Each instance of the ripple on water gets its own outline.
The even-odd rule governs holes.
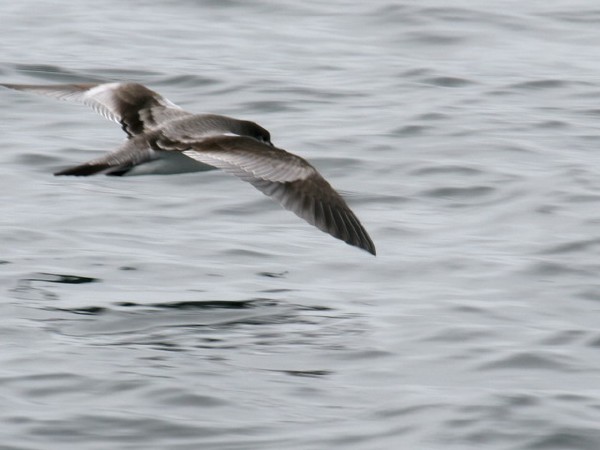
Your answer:
[[[473,81],[465,78],[448,76],[435,76],[437,77],[426,78],[422,79],[421,82],[432,85],[442,87],[458,88],[472,85],[477,84]]]
[[[411,137],[416,136],[425,135],[435,128],[427,125],[420,125],[414,124],[412,125],[403,125],[399,127],[392,130],[391,134],[400,136]]]
[[[592,239],[579,240],[575,240],[555,245],[541,251],[540,254],[547,255],[555,255],[577,253],[586,253],[600,245],[600,238],[590,238]]]
[[[500,448],[507,448],[509,442],[511,448],[534,449],[596,449],[599,435],[598,428],[583,420],[579,425],[577,419],[572,415],[574,410],[593,417],[593,398],[585,396],[570,398],[551,392],[538,391],[534,393],[514,391],[503,394],[480,394],[466,393],[461,405],[449,408],[448,405],[440,405],[442,410],[452,409],[449,419],[442,420],[442,430],[434,435],[445,443],[464,444],[471,448],[482,448],[498,444]],[[540,415],[540,411],[547,411],[543,419]]]
[[[44,301],[53,300],[57,300],[59,297],[55,290],[49,287],[53,284],[84,284],[100,282],[98,278],[76,275],[38,272],[22,278],[18,279],[16,285],[12,290],[16,297],[22,300],[28,300],[33,301],[40,300]]]
[[[79,82],[84,81],[88,78],[82,76],[80,72],[73,71],[62,66],[39,64],[16,64],[15,69],[19,72],[24,73],[31,77],[38,78],[45,84],[53,82],[60,82],[64,83],[71,82]]]
[[[537,351],[535,352],[518,352],[497,356],[489,361],[479,365],[479,370],[486,370],[507,369],[552,371],[557,370],[563,372],[569,372],[574,371],[576,366],[575,359],[563,354],[547,351]]]
[[[543,450],[551,449],[560,450],[568,449],[589,450],[598,450],[598,441],[600,434],[596,427],[578,427],[558,426],[558,428],[554,431],[531,441],[527,448]]]
[[[134,333],[145,333],[153,329],[163,329],[167,327],[202,327],[231,326],[237,324],[249,324],[254,325],[294,321],[293,307],[268,299],[256,299],[252,300],[228,301],[215,300],[211,301],[191,301],[152,303],[119,302],[110,307],[101,307],[95,306],[72,308],[51,308],[52,311],[66,313],[60,316],[59,330],[61,334],[74,336],[127,335]],[[92,320],[77,320],[74,315],[69,322],[69,314],[94,316]]]
[[[424,176],[457,175],[462,177],[471,176],[478,176],[487,174],[482,170],[466,166],[458,165],[439,165],[435,166],[430,166],[417,168],[410,171],[409,174],[419,177]]]
[[[507,86],[508,90],[526,90],[524,91],[541,90],[554,89],[565,88],[569,86],[570,82],[565,80],[553,79],[541,79],[539,80],[534,80],[522,82],[515,83]]]
[[[44,282],[66,284],[79,284],[92,283],[100,281],[98,278],[75,275],[48,273],[39,272],[31,275],[18,281],[23,282]]]
[[[495,188],[488,186],[469,186],[465,187],[442,187],[425,190],[420,194],[427,197],[466,201],[489,196],[497,190]]]

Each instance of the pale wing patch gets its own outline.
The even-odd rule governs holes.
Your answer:
[[[375,247],[367,232],[342,198],[316,170],[302,159],[285,151],[264,145],[262,151],[258,145],[249,146],[255,151],[234,149],[233,141],[228,141],[229,146],[224,145],[218,150],[188,150],[182,151],[186,156],[221,169],[249,183],[268,196],[279,202],[282,206],[321,230],[341,240],[375,254]],[[248,143],[247,138],[237,139]]]
[[[59,85],[5,85],[3,86],[22,91],[29,92],[63,101],[83,104],[92,108],[104,117],[118,123],[121,119],[117,111],[118,109],[114,97],[114,92],[123,83],[108,83],[104,84],[81,84]]]
[[[134,83],[105,83],[97,86],[87,91],[84,97],[84,103],[90,106],[104,117],[117,122],[141,121],[145,127],[154,128],[162,121],[181,117],[189,114],[169,100],[142,85]]]
[[[306,179],[317,171],[300,158],[280,150],[281,154],[280,158],[275,157],[270,151],[263,154],[232,150],[231,152],[225,151],[186,150],[182,152],[187,156],[196,160],[219,168],[247,180],[251,178],[262,179],[282,183]]]
[[[151,130],[162,122],[182,117],[189,114],[166,98],[140,84],[114,82],[116,83],[93,84],[33,85],[1,84],[6,87],[17,90],[34,93],[59,100],[83,104],[89,106],[105,118],[126,126],[129,134],[138,134],[148,126]]]
[[[119,113],[119,101],[114,92],[122,86],[122,83],[107,83],[105,84],[100,84],[85,92],[82,99],[84,104],[93,108],[98,113],[104,117],[115,122],[119,123],[122,118]]]
[[[98,85],[92,84],[55,85],[30,85],[8,84],[3,84],[1,85],[11,89],[27,92],[29,92],[63,101],[79,103],[83,103],[85,94],[87,90]]]

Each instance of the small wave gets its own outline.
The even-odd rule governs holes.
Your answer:
[[[600,245],[600,238],[594,238],[596,239],[579,240],[562,243],[551,247],[540,252],[542,254],[548,255],[559,254],[574,253],[585,252],[599,245]]]
[[[565,355],[561,354],[546,351],[542,352],[518,352],[508,355],[500,356],[491,361],[484,363],[479,366],[479,370],[516,369],[545,370],[555,371],[553,370],[564,371],[572,371],[574,366],[573,360]]]
[[[481,170],[465,166],[451,165],[444,165],[442,166],[425,167],[412,170],[410,174],[415,176],[440,175],[449,175],[472,176],[476,176],[485,174]]]
[[[13,67],[17,72],[24,73],[31,77],[38,78],[44,81],[44,83],[55,82],[60,82],[64,83],[71,82],[75,82],[90,81],[90,77],[63,67],[54,65],[36,64],[15,64]],[[100,81],[96,77],[91,79]]]
[[[509,85],[508,88],[510,90],[532,90],[553,89],[564,88],[568,86],[569,82],[564,80],[554,79],[544,79],[542,80],[535,80],[516,83]]]
[[[277,372],[280,372],[292,376],[298,377],[319,378],[327,376],[332,374],[333,372],[329,370],[282,370]]]
[[[418,136],[426,134],[429,131],[433,129],[433,127],[424,125],[405,125],[400,127],[393,130],[391,134],[395,135],[404,136]]]
[[[59,333],[72,336],[114,336],[118,339],[135,334],[144,339],[155,331],[183,327],[230,327],[236,325],[256,325],[277,323],[296,320],[291,307],[271,299],[259,298],[248,300],[222,300],[182,301],[149,303],[133,302],[119,302],[109,306],[96,306],[65,308],[45,308],[48,314],[54,313],[54,319],[60,318],[60,322],[55,325]],[[75,317],[84,315],[93,316],[91,320],[82,320]],[[156,345],[157,340],[151,340],[149,344]],[[164,340],[164,345],[170,344]],[[61,312],[63,316],[56,316]]]
[[[529,444],[526,448],[543,450],[554,449],[558,450],[567,449],[581,449],[598,450],[598,429],[594,427],[583,428],[579,427],[575,428],[571,428],[563,426],[541,437],[536,439]]]
[[[497,190],[496,189],[488,186],[471,186],[469,187],[444,187],[436,188],[424,191],[423,194],[428,197],[439,198],[466,199],[472,199],[490,195]]]
[[[472,85],[476,82],[463,78],[448,76],[439,76],[420,80],[424,83],[436,86],[445,87],[450,87],[454,88],[467,86]]]
[[[64,274],[60,274],[39,272],[31,275],[29,277],[20,279],[19,282],[29,282],[27,283],[36,282],[60,283],[65,284],[81,284],[99,282],[101,279],[90,277]]]

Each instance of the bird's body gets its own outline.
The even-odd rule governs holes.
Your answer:
[[[242,179],[277,201],[284,207],[318,228],[341,240],[375,254],[375,247],[367,232],[342,198],[318,172],[315,168],[302,158],[273,146],[269,132],[254,122],[213,114],[193,114],[185,111],[157,93],[137,83],[106,83],[104,84],[34,85],[1,84],[12,89],[32,92],[54,98],[86,104],[108,119],[119,123],[129,138],[121,146],[111,153],[83,164],[60,171],[54,174],[82,176],[101,174],[120,176],[158,174],[171,174],[221,169]]]

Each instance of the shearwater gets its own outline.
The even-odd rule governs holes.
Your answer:
[[[59,175],[85,176],[99,174],[118,176],[152,174],[170,174],[221,169],[247,182],[304,220],[332,236],[375,255],[375,247],[368,233],[343,199],[311,164],[301,157],[274,146],[268,131],[254,122],[211,114],[193,114],[182,109],[161,95],[138,83],[118,83],[46,85],[0,84],[7,88],[35,93],[62,100],[77,102],[90,106],[103,116],[120,124],[128,137],[125,143],[107,155],[55,173]]]

